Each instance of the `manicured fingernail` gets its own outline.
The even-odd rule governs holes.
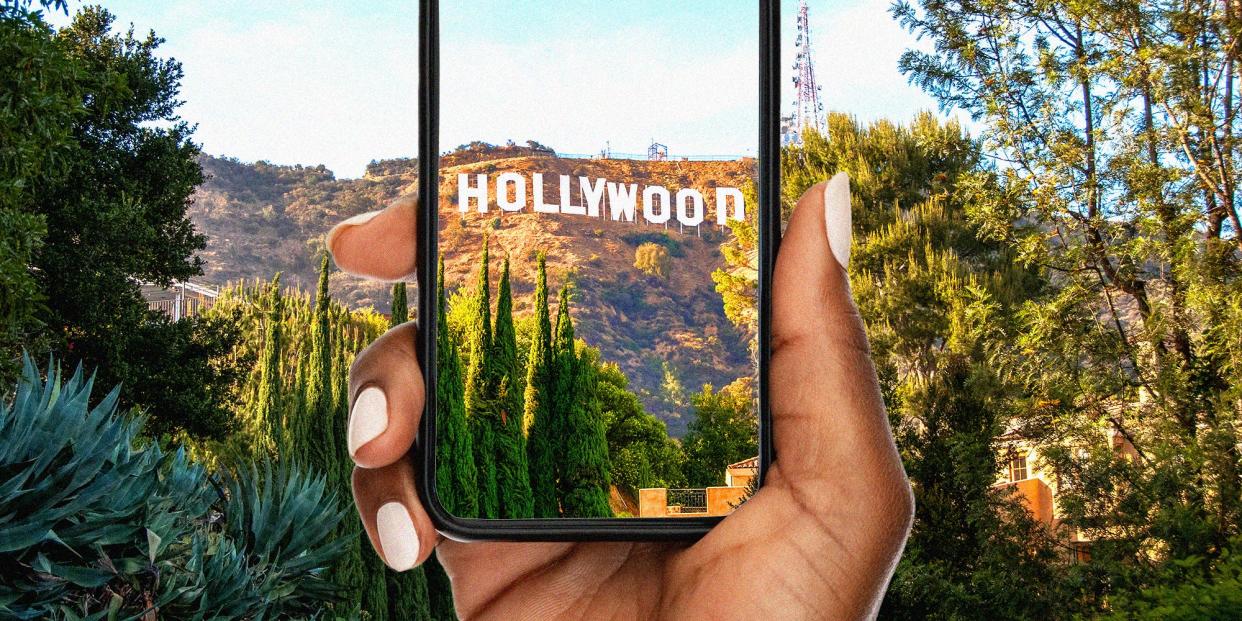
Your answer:
[[[326,244],[331,252],[331,250],[335,240],[339,234],[350,227],[362,225],[370,221],[382,212],[382,210],[377,210],[356,215],[349,218],[339,223],[330,230],[326,238]]]
[[[852,241],[852,218],[848,174],[839,171],[824,187],[824,201],[826,233],[832,253],[842,268],[848,268]]]
[[[405,571],[414,567],[417,563],[420,545],[418,535],[408,512],[402,503],[392,501],[381,506],[377,513],[377,530],[383,555],[388,565],[396,571]]]
[[[351,411],[348,423],[348,449],[352,457],[359,448],[377,437],[386,430],[388,423],[388,417],[386,397],[380,388],[372,386],[361,391],[355,400]]]

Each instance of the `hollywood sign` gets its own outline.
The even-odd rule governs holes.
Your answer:
[[[457,194],[458,208],[461,213],[467,213],[473,200],[479,213],[488,213],[490,209],[489,189],[493,189],[497,205],[503,212],[519,212],[527,208],[529,194],[534,213],[576,215],[594,218],[607,217],[614,221],[634,222],[638,212],[650,224],[666,224],[675,216],[677,222],[685,226],[698,226],[705,221],[707,207],[704,195],[694,188],[679,189],[674,193],[664,186],[648,185],[639,190],[639,184],[616,183],[602,178],[577,177],[578,193],[576,204],[572,186],[574,179],[569,175],[559,175],[559,195],[551,202],[545,197],[543,174],[531,173],[529,183],[526,175],[507,171],[496,176],[493,185],[489,185],[488,175],[458,173],[457,178]],[[745,199],[740,189],[729,187],[715,187],[713,206],[716,224],[725,225],[728,218],[745,220]]]

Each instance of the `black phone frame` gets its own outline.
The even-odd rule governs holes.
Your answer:
[[[586,518],[514,519],[461,518],[446,512],[435,494],[436,465],[435,444],[437,320],[436,269],[438,259],[439,97],[439,0],[420,0],[419,27],[419,80],[418,103],[419,135],[418,231],[420,266],[417,272],[420,335],[415,342],[424,377],[426,401],[412,458],[421,470],[419,492],[424,508],[437,528],[447,538],[463,541],[494,540],[519,541],[686,541],[700,538],[725,516],[672,518]],[[779,109],[780,103],[780,25],[779,0],[759,0],[759,143],[757,169],[758,215],[759,384],[758,389],[759,483],[761,487],[774,456],[771,435],[771,419],[768,403],[769,334],[771,310],[770,283],[781,234]]]

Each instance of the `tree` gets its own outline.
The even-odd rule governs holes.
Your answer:
[[[527,365],[524,414],[524,424],[527,434],[528,463],[534,508],[534,518],[550,518],[559,516],[559,505],[557,500],[555,443],[560,431],[554,421],[553,364],[552,336],[547,291],[546,258],[542,251],[537,258],[537,276],[534,303],[535,319]]]
[[[636,497],[638,489],[649,487],[682,487],[684,483],[682,468],[685,457],[680,445],[668,436],[666,423],[644,410],[638,397],[630,391],[628,379],[615,363],[601,363],[598,350],[583,346],[582,353],[585,362],[594,366],[597,379],[595,392],[605,427],[612,484]]]
[[[477,473],[472,440],[464,407],[462,373],[456,345],[448,328],[443,258],[439,261],[437,293],[438,302],[437,331],[436,452],[436,495],[446,511],[455,516],[465,518],[478,517]]]
[[[405,572],[396,572],[383,567],[387,582],[388,609],[390,618],[405,619],[416,621],[432,621],[429,590],[424,567],[420,566]]]
[[[704,385],[701,392],[691,396],[695,417],[689,424],[687,432],[682,442],[686,456],[685,475],[689,485],[699,487],[723,485],[726,466],[758,454],[757,433],[758,418],[755,414],[752,379],[740,378],[717,392],[709,385]]]
[[[648,275],[660,278],[667,278],[671,261],[668,249],[663,245],[651,242],[647,242],[638,246],[635,251],[634,267]]]
[[[1091,567],[1078,570],[1098,606],[1112,593],[1151,586],[1174,559],[1199,558],[1205,565],[1224,552],[1242,517],[1242,471],[1239,466],[1237,381],[1242,357],[1239,267],[1242,231],[1237,208],[1238,95],[1235,91],[1238,7],[1230,2],[1071,3],[1065,2],[989,4],[928,2],[896,5],[893,13],[910,30],[934,43],[935,53],[906,52],[901,69],[944,104],[966,110],[978,120],[987,154],[1006,162],[995,190],[977,173],[966,180],[976,190],[968,215],[984,236],[1009,248],[1021,265],[1039,269],[1052,285],[1020,308],[1021,322],[997,355],[1026,390],[1019,428],[1044,458],[1043,468],[1064,481],[1057,498],[1064,524],[1091,539]],[[1123,451],[1100,439],[1114,437]]]
[[[408,306],[408,300],[405,282],[399,282],[393,285],[392,295],[391,316],[390,326],[394,327],[409,321]]]
[[[228,404],[234,371],[210,364],[221,335],[208,333],[220,326],[191,322],[172,322],[147,309],[139,293],[139,281],[166,285],[200,274],[204,237],[196,233],[185,211],[196,186],[202,182],[198,148],[191,140],[192,127],[177,116],[181,64],[157,55],[162,41],[154,35],[112,34],[115,17],[100,7],[86,7],[65,27],[54,33],[27,16],[17,40],[31,43],[30,37],[52,37],[27,49],[33,54],[47,53],[50,99],[40,99],[48,115],[19,130],[26,136],[17,145],[53,147],[57,160],[46,174],[5,177],[0,186],[17,187],[22,216],[15,220],[21,241],[14,248],[26,257],[39,291],[30,302],[44,301],[37,315],[43,334],[26,333],[31,346],[46,342],[55,353],[94,365],[102,382],[125,384],[122,407],[139,406],[151,412],[153,433],[185,432],[198,437],[219,439],[228,433]],[[72,103],[57,100],[63,87],[75,97]],[[32,225],[46,227],[41,241]],[[6,10],[4,18],[9,25],[15,13]],[[21,88],[35,86],[22,77]],[[72,68],[62,75],[62,60]],[[32,66],[25,57],[16,66]],[[29,280],[19,279],[20,286],[28,289]]]
[[[286,445],[283,412],[280,402],[281,398],[281,365],[283,309],[283,301],[280,289],[280,274],[276,274],[271,284],[264,332],[263,351],[260,361],[259,376],[259,392],[254,420],[255,424],[261,432],[254,435],[263,445],[255,447],[273,455]]]
[[[556,329],[557,336],[553,345],[555,390],[552,406],[554,425],[560,429],[553,453],[556,458],[557,491],[562,515],[566,517],[612,517],[609,501],[610,487],[608,452],[604,424],[596,394],[595,365],[578,355],[570,309],[569,289],[566,285],[560,291]]]
[[[45,297],[32,266],[34,256],[46,241],[46,220],[39,208],[39,188],[63,183],[68,168],[66,155],[73,149],[72,127],[81,113],[81,98],[77,78],[77,68],[38,13],[29,13],[22,5],[7,7],[0,16],[0,91],[8,95],[8,102],[0,110],[0,135],[6,136],[0,150],[0,356],[0,382],[9,383],[19,376],[21,349],[39,351],[46,348]]]
[[[320,432],[324,421],[332,418],[335,408],[331,392],[332,362],[330,318],[331,301],[328,290],[330,267],[329,255],[325,252],[321,260],[321,267],[310,326],[310,351],[306,390],[306,409],[298,418],[293,431],[296,452],[294,456],[303,463],[312,464],[328,472],[335,471],[335,446],[330,444],[331,438]]]
[[[496,371],[492,357],[492,324],[490,310],[490,278],[488,242],[485,238],[480,259],[479,272],[475,294],[475,306],[476,314],[468,328],[467,340],[470,350],[470,360],[466,375],[465,404],[466,416],[470,426],[476,465],[480,518],[500,518],[497,473],[497,435],[498,419],[495,400],[491,390]]]
[[[533,516],[534,509],[527,462],[526,443],[522,422],[524,411],[522,375],[519,366],[516,337],[513,319],[509,260],[506,256],[503,265],[498,295],[491,361],[496,370],[491,391],[499,412],[495,434],[498,505],[498,516],[505,518],[528,518]]]

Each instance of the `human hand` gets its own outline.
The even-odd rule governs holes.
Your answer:
[[[873,618],[907,536],[913,512],[912,496],[889,428],[862,321],[851,297],[846,270],[850,240],[849,178],[839,173],[831,181],[813,186],[800,199],[783,238],[775,268],[769,378],[772,438],[776,455],[761,489],[696,543],[462,543],[441,538],[417,497],[417,467],[408,455],[424,408],[424,385],[414,346],[417,328],[412,322],[393,328],[356,357],[350,376],[349,450],[356,464],[353,479],[355,501],[370,541],[389,567],[404,571],[424,562],[434,549],[450,577],[458,613],[463,619],[514,619],[683,618],[724,619]],[[403,199],[384,210],[344,221],[328,235],[328,245],[341,269],[365,277],[392,280],[408,277],[416,267],[415,202]]]

